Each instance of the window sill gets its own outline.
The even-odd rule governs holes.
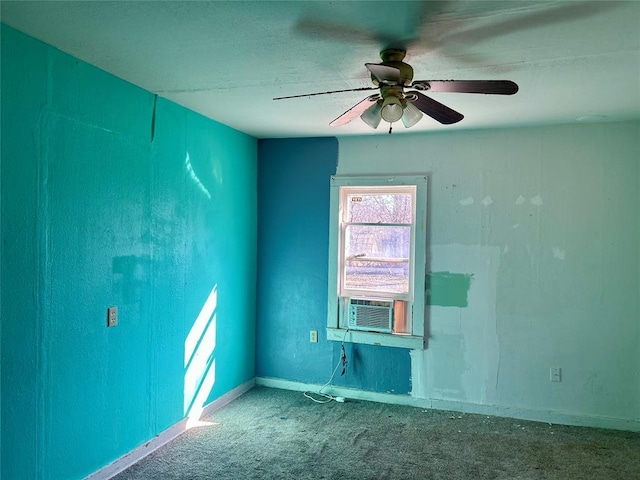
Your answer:
[[[353,330],[349,330],[347,334],[347,329],[331,328],[327,328],[327,339],[333,341],[343,341],[353,343],[360,343],[381,346],[386,346],[413,349],[424,349],[424,341],[423,337],[411,335],[399,335]]]

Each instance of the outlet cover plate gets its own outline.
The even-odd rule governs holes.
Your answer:
[[[117,326],[118,322],[118,313],[116,305],[111,307],[108,307],[107,312],[107,325],[108,327],[112,327]]]

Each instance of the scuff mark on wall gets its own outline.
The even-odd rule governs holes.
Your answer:
[[[463,199],[459,201],[460,205],[466,206],[471,205],[475,202],[474,201],[473,197],[468,197],[465,199]]]
[[[492,204],[493,203],[493,199],[489,196],[487,196],[482,200],[482,204],[486,206],[488,206]]]
[[[524,202],[525,204],[526,198],[523,196],[521,195],[516,199],[515,204],[518,205],[522,205]]]
[[[427,305],[467,307],[468,303],[467,297],[473,276],[472,274],[465,274],[445,272],[431,272],[426,275],[426,283]]]

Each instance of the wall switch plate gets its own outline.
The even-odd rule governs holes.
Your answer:
[[[317,343],[318,341],[318,334],[317,330],[311,330],[310,333],[310,342],[313,343]]]
[[[107,326],[109,327],[113,327],[117,325],[118,321],[118,314],[117,307],[113,306],[114,307],[108,307],[107,312]]]
[[[553,382],[561,382],[561,367],[550,367],[550,381]]]

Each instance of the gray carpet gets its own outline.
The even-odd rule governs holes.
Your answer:
[[[640,479],[640,433],[559,425],[357,401],[317,405],[298,392],[258,387],[251,390],[207,419],[217,425],[198,427],[190,430],[120,474],[114,479],[466,479],[603,479]]]

